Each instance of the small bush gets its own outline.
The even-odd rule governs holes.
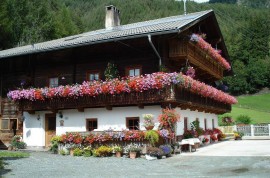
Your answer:
[[[93,156],[100,157],[105,157],[110,156],[112,152],[112,148],[108,146],[102,146],[98,148],[93,151]]]
[[[12,146],[16,149],[25,149],[26,147],[26,143],[22,141],[22,139],[20,135],[16,135],[12,138],[11,142],[11,146]]]
[[[2,170],[4,168],[2,160],[0,158],[0,170]]]
[[[65,154],[66,156],[66,154],[65,150],[61,149],[59,152],[60,154],[64,156]]]
[[[151,156],[159,157],[164,155],[164,153],[162,149],[155,147],[147,147],[147,154]]]
[[[75,148],[73,152],[73,156],[82,156],[83,154],[83,150],[82,150],[79,148]]]
[[[91,147],[88,147],[84,148],[83,156],[85,157],[89,157],[92,156],[92,151]]]
[[[238,116],[236,120],[237,124],[249,124],[253,121],[252,120],[248,115],[242,115]]]
[[[150,143],[153,147],[154,146],[156,142],[157,143],[159,140],[159,135],[157,131],[153,130],[148,130],[150,131],[147,131],[145,135],[145,139],[147,139]]]

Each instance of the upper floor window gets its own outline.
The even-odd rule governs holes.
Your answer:
[[[142,74],[142,70],[141,67],[137,67],[139,66],[135,67],[127,67],[126,70],[126,75],[129,76],[133,77],[134,76],[140,76]]]
[[[55,78],[49,78],[49,87],[57,87],[59,85],[59,81],[57,77],[53,77]]]
[[[90,81],[99,80],[100,79],[100,75],[98,71],[91,71],[87,73],[87,80]]]

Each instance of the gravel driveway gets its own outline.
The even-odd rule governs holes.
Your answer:
[[[180,154],[167,159],[150,161],[140,158],[134,160],[127,158],[117,158],[113,157],[105,158],[99,158],[89,157],[91,158],[64,156],[51,154],[47,152],[32,152],[30,158],[25,158],[10,160],[5,160],[6,163],[4,172],[0,174],[4,177],[36,177],[109,177],[111,178],[116,177],[270,177],[270,140],[250,141],[246,141],[227,141],[204,147],[198,149],[197,152]]]

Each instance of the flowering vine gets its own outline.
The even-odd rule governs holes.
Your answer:
[[[66,98],[75,98],[87,96],[94,97],[101,95],[114,95],[122,93],[141,92],[153,89],[161,89],[167,86],[172,85],[178,85],[187,89],[204,97],[208,97],[223,103],[234,104],[238,101],[233,97],[217,89],[202,82],[195,80],[188,76],[184,75],[181,73],[168,73],[158,72],[156,73],[148,74],[139,76],[131,77],[126,78],[121,80],[117,78],[111,80],[105,81],[98,81],[84,82],[81,84],[68,85],[64,86],[60,86],[52,88],[48,87],[43,88],[39,88],[21,89],[10,91],[7,95],[9,98],[15,101],[24,100],[28,100],[32,101],[49,99]]]

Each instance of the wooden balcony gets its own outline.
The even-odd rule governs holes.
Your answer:
[[[194,65],[202,70],[206,72],[218,80],[222,79],[223,75],[224,67],[219,64],[216,60],[211,58],[207,53],[198,47],[193,43],[189,41],[182,41],[174,40],[170,42],[169,57],[173,60],[181,61],[188,59],[189,63]]]
[[[19,102],[20,110],[30,112],[28,113],[33,113],[36,111],[49,110],[55,112],[59,110],[68,109],[78,109],[78,111],[83,112],[84,108],[88,108],[105,107],[111,111],[112,107],[123,106],[137,106],[142,108],[146,105],[150,105],[159,104],[163,107],[171,106],[172,107],[179,107],[183,109],[188,109],[220,114],[227,112],[231,110],[231,105],[222,103],[209,98],[202,97],[187,90],[181,87],[175,86],[171,86],[160,90],[155,89],[142,92],[124,93],[116,95],[101,95],[94,97],[65,98],[49,99],[33,101],[27,100],[20,100]]]

